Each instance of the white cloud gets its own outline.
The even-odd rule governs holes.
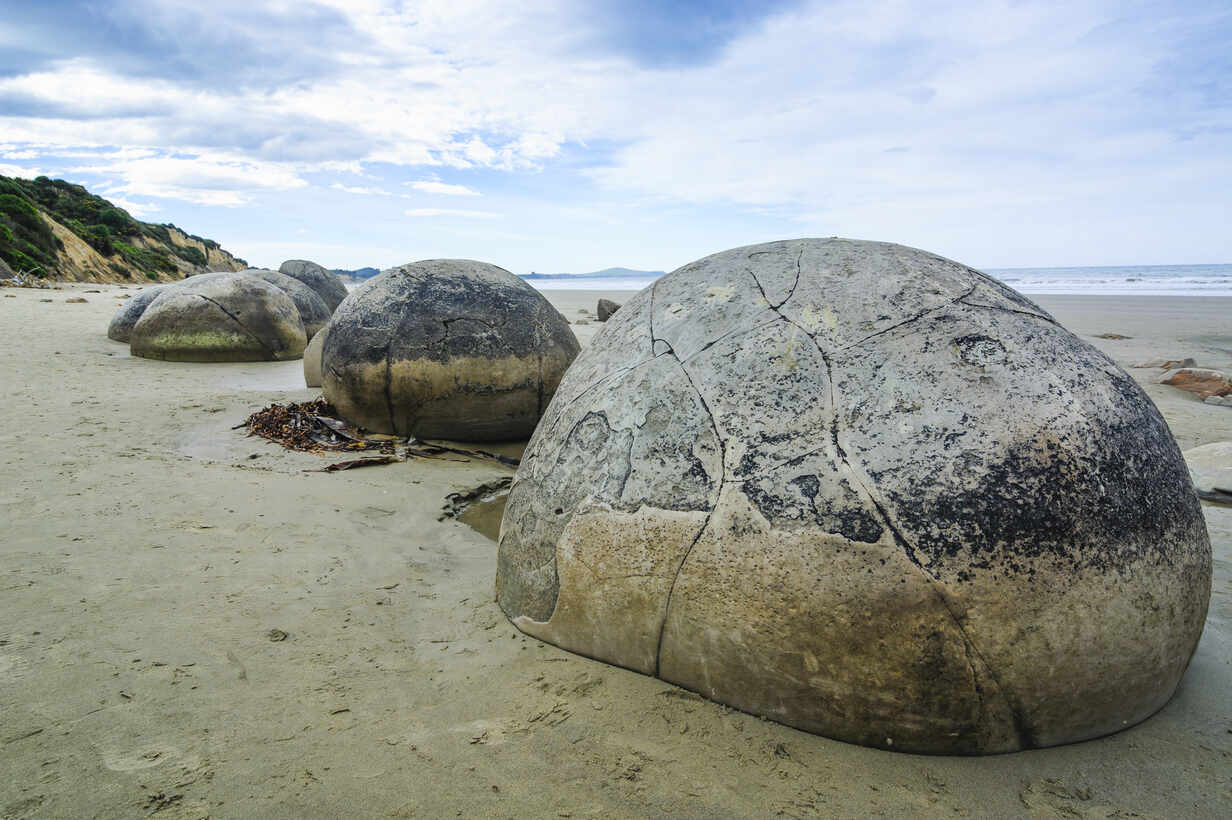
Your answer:
[[[39,176],[49,175],[40,170],[32,168],[27,168],[10,164],[0,163],[0,175],[11,177],[18,177],[26,179],[33,179]]]
[[[480,196],[478,192],[464,185],[443,183],[438,181],[417,181],[406,183],[419,191],[431,194],[458,196]]]
[[[379,188],[359,186],[349,186],[339,183],[332,183],[329,188],[356,195],[370,195],[391,196],[394,195],[383,189]]]
[[[452,216],[470,218],[496,218],[501,215],[494,212],[475,210],[434,208],[418,208],[404,211],[408,216],[423,217]]]
[[[488,197],[500,198],[483,174],[507,174],[525,207],[498,206],[511,222],[533,209],[586,206],[607,215],[603,234],[644,246],[647,223],[675,253],[699,255],[741,215],[753,212],[772,230],[854,234],[915,242],[959,257],[999,264],[1035,263],[991,254],[1047,246],[1055,259],[1074,248],[1071,225],[1084,221],[1100,229],[1083,241],[1112,246],[1120,229],[1184,247],[1184,237],[1198,237],[1202,255],[1215,259],[1230,240],[1164,206],[1179,199],[1217,209],[1232,184],[1232,159],[1218,135],[1232,129],[1232,112],[1224,99],[1205,100],[1205,84],[1160,80],[1210,22],[1189,9],[1156,9],[1149,14],[1106,0],[1059,4],[1008,1],[932,3],[805,2],[747,29],[705,63],[683,68],[649,68],[628,57],[583,47],[574,5],[560,0],[525,7],[491,0],[428,0],[413,5],[364,0],[317,0],[344,17],[364,44],[345,60],[272,89],[123,74],[119,61],[74,58],[0,81],[0,156],[47,165],[49,158],[86,157],[72,170],[109,180],[118,194],[236,207],[313,183],[356,195],[385,196],[411,169],[417,194],[478,197],[479,190],[430,178],[432,168],[469,168]],[[141,6],[171,34],[192,5],[180,0],[146,0]],[[674,208],[673,217],[636,225],[610,216],[633,201],[647,211]],[[497,212],[418,207],[405,213],[417,217],[496,218]],[[726,222],[698,226],[718,212]]]
[[[111,203],[125,210],[132,216],[139,219],[148,221],[162,210],[155,205],[147,203],[140,203],[111,195],[104,195]]]
[[[114,189],[126,195],[173,199],[207,205],[240,206],[249,201],[255,192],[265,190],[283,191],[303,187],[309,184],[284,164],[263,162],[226,155],[199,154],[193,157],[170,156],[129,158],[105,155],[102,162],[73,169],[77,173],[99,174],[115,180]]]

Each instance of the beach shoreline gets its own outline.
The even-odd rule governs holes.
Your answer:
[[[496,545],[459,522],[438,520],[444,496],[511,473],[494,463],[422,460],[333,475],[303,472],[343,458],[293,452],[231,428],[270,402],[305,401],[320,393],[303,387],[301,363],[189,364],[140,360],[106,337],[107,323],[129,287],[70,282],[55,290],[0,288],[4,428],[0,504],[6,531],[0,551],[0,817],[77,816],[243,817],[362,816],[891,816],[1108,817],[1115,811],[1162,817],[1216,817],[1232,798],[1232,509],[1203,504],[1214,551],[1214,585],[1206,631],[1176,697],[1147,722],[1114,736],[1062,747],[984,758],[931,757],[879,751],[817,737],[714,704],[661,681],[564,652],[516,632],[493,602]],[[1199,364],[1232,372],[1232,297],[1037,295],[1029,297],[1132,374],[1160,409],[1182,449],[1232,438],[1232,411],[1155,381],[1158,371],[1133,366],[1151,358],[1194,357]],[[599,298],[625,302],[632,291],[544,290],[584,345],[603,327],[593,316]]]

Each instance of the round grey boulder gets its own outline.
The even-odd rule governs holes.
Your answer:
[[[406,436],[477,441],[510,440],[529,437],[579,348],[566,320],[535,290],[519,278],[494,265],[467,260],[427,260],[387,270],[352,293],[333,316],[322,350],[322,376],[324,395],[348,421],[373,431]]]
[[[306,336],[310,342],[327,323],[333,311],[314,290],[295,278],[273,271],[262,269],[246,269],[240,273],[254,276],[275,286],[292,298],[303,322]]]
[[[129,342],[133,328],[147,308],[165,288],[174,285],[158,285],[145,288],[134,295],[123,304],[117,311],[108,328],[107,335],[112,340],[122,342]]]
[[[332,314],[348,294],[346,287],[338,275],[318,264],[304,260],[289,260],[282,263],[278,271],[303,283],[314,290],[322,299]]]
[[[307,343],[303,323],[291,297],[276,287],[256,277],[241,273],[218,273],[194,277],[166,289],[154,299],[132,329],[129,348],[134,356],[173,361],[213,362],[299,359]]]
[[[739,248],[704,258],[666,276],[619,308],[572,365],[525,452],[504,511],[498,556],[497,601],[521,631],[579,653],[653,675],[734,707],[818,734],[887,749],[948,754],[996,753],[1084,740],[1117,731],[1149,717],[1172,697],[1198,642],[1210,597],[1211,549],[1200,506],[1176,443],[1154,405],[1126,373],[1027,299],[976,270],[919,250],[885,243],[811,238]]]

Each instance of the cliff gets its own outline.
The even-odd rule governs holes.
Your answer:
[[[0,257],[12,270],[55,280],[109,282],[178,280],[192,274],[213,270],[242,270],[248,265],[221,248],[217,242],[189,234],[173,225],[141,222],[103,198],[89,193],[83,186],[42,177],[30,180],[0,176]]]

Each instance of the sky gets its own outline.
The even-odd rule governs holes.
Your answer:
[[[835,235],[900,242],[984,268],[1232,262],[1232,3],[1217,2],[939,2],[767,0],[754,1],[406,0],[0,0],[0,175],[59,177],[84,185],[148,221],[174,223],[264,267],[303,257],[336,268],[385,267],[425,258],[458,257],[488,261],[518,273],[590,271],[613,266],[666,271],[729,247],[786,238]]]

